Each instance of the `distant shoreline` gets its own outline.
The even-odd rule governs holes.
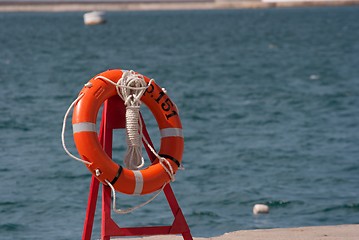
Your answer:
[[[41,1],[42,0],[33,2],[27,1],[0,1],[0,12],[56,12],[79,11],[92,11],[96,10],[101,11],[133,11],[156,10],[200,10],[223,9],[267,8],[284,7],[301,7],[324,6],[344,6],[359,5],[359,0],[318,0],[320,1],[300,0],[267,0],[263,1],[257,0],[212,0],[188,0],[182,1],[151,0],[145,0],[132,2],[127,0],[121,1],[107,1],[103,2],[89,1],[78,1],[73,2],[67,1],[59,2]]]

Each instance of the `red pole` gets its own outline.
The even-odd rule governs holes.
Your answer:
[[[84,224],[84,228],[82,238],[82,240],[90,240],[91,238],[93,225],[96,208],[99,186],[99,181],[93,176],[92,175],[90,186],[86,215]]]

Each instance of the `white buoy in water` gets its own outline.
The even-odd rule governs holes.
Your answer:
[[[91,12],[86,13],[82,16],[84,17],[84,21],[85,25],[91,25],[102,24],[106,22],[105,18],[104,17],[104,12],[98,11],[93,11]]]
[[[255,204],[253,208],[253,214],[268,214],[269,212],[269,206],[268,206],[264,204]]]

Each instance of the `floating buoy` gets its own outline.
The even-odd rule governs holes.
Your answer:
[[[84,24],[87,25],[93,25],[102,24],[106,22],[105,18],[104,17],[104,12],[98,11],[93,11],[91,12],[85,13],[83,17],[84,17]]]
[[[255,204],[253,208],[253,214],[268,214],[269,212],[269,206],[268,206],[264,204]]]

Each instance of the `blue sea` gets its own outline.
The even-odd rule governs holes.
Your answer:
[[[359,223],[359,7],[329,7],[325,8],[296,8],[245,10],[118,12],[107,12],[107,25],[85,26],[83,22],[83,12],[57,13],[0,13],[0,194],[0,240],[41,239],[71,240],[81,238],[91,175],[84,165],[68,157],[62,148],[60,135],[64,114],[85,83],[97,73],[113,68],[132,69],[152,78],[166,90],[179,109],[185,135],[184,170],[178,172],[172,187],[194,236],[199,237],[217,236],[226,232],[247,229],[258,229]],[[173,218],[165,198],[162,194],[148,205],[128,215],[112,214],[119,226],[146,226],[170,224]],[[151,196],[133,197],[118,194],[118,208],[133,206],[147,200]],[[123,135],[120,130],[115,140],[114,158],[121,165],[125,147]],[[159,133],[153,118],[143,106],[148,129],[158,149]],[[257,202],[269,205],[271,213],[264,215],[252,215],[252,208]],[[100,238],[100,200],[94,224],[93,239]],[[76,153],[72,137],[71,122],[69,118],[66,141],[71,152]]]

